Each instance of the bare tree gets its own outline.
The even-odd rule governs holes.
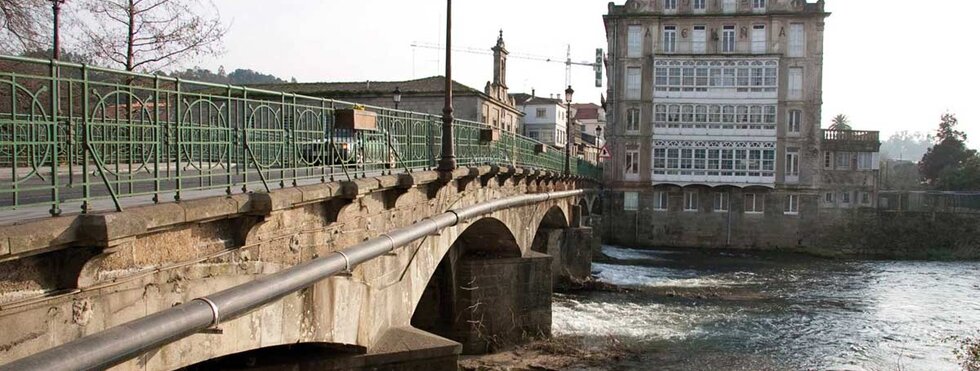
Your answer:
[[[80,45],[88,50],[87,54],[95,60],[123,66],[127,70],[156,71],[177,63],[186,58],[221,54],[221,41],[227,30],[222,24],[211,1],[166,0],[86,0],[82,8],[89,13],[91,20],[83,27],[84,37]],[[205,16],[201,5],[209,6],[215,12],[213,17]]]
[[[47,0],[0,0],[0,52],[8,54],[15,54],[45,48],[50,34],[51,1]]]

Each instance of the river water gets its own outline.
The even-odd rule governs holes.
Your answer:
[[[600,343],[614,338],[640,353],[639,358],[609,368],[782,370],[959,370],[954,351],[959,343],[950,336],[977,336],[980,332],[980,262],[925,262],[837,261],[795,256],[749,253],[643,250],[604,246],[603,253],[615,259],[613,263],[594,263],[593,272],[602,281],[627,288],[627,292],[592,292],[557,296],[554,303],[553,330],[554,334],[581,337]]]

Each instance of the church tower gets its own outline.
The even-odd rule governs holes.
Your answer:
[[[506,69],[507,57],[509,53],[506,49],[501,30],[496,44],[492,49],[494,57],[494,71],[493,86],[502,93],[502,96],[507,96]]]

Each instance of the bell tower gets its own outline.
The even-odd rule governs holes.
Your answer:
[[[504,90],[504,94],[506,95],[507,84],[506,83],[506,69],[507,57],[509,53],[506,49],[502,34],[502,29],[500,31],[496,45],[492,49],[494,57],[494,73],[493,84],[494,86]]]

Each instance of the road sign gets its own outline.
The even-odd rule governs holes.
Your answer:
[[[600,154],[600,158],[602,158],[607,159],[612,157],[609,151],[605,145],[601,148]]]

